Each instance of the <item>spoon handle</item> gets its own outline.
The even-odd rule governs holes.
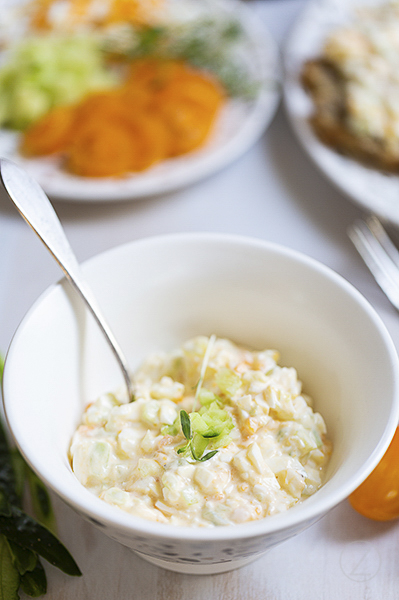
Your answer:
[[[84,300],[106,338],[121,368],[126,385],[129,399],[134,399],[133,388],[129,374],[127,362],[118,343],[104,318],[92,293],[83,276],[78,262],[65,235],[64,230],[50,201],[38,183],[25,171],[8,159],[0,158],[0,173],[3,184],[9,196],[24,219],[39,237],[55,259],[72,285]]]

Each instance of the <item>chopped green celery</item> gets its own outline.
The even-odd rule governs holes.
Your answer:
[[[302,430],[298,431],[297,435],[300,441],[303,446],[303,449],[306,453],[316,449],[318,447],[318,443],[314,435],[314,432],[308,431],[306,429],[302,428]]]
[[[316,441],[318,447],[322,446],[323,443],[318,431],[316,430],[318,429],[314,429],[313,428],[312,433]]]
[[[313,450],[317,449],[318,445],[318,441],[313,431],[310,431],[304,428],[301,424],[293,423],[292,425],[282,426],[277,435],[279,440],[285,440],[285,444],[290,446],[295,451],[295,455],[303,456]]]
[[[195,435],[193,442],[195,456],[201,456],[209,443],[212,450],[227,446],[232,440],[228,433],[233,429],[234,425],[231,417],[227,411],[219,408],[217,402],[213,402],[209,407],[202,407],[199,413],[195,412],[190,414],[191,427]]]
[[[196,433],[200,434],[202,436],[208,432],[208,426],[207,424],[202,417],[198,412],[195,412],[190,414],[190,419],[192,430]]]
[[[228,396],[233,396],[238,390],[241,386],[242,382],[240,376],[232,370],[226,367],[222,367],[216,374],[215,378],[216,382],[220,389],[222,393]]]
[[[41,118],[47,112],[52,108],[48,98],[48,94],[30,82],[26,81],[22,81],[13,87],[12,94],[12,98],[8,104],[8,108],[7,121],[11,123],[14,129],[24,129],[31,123]]]
[[[203,518],[207,520],[215,525],[219,526],[228,525],[232,522],[228,519],[229,513],[229,507],[221,505],[216,508],[214,508],[212,504],[207,502],[204,507],[202,513]]]
[[[205,438],[201,435],[194,435],[192,442],[192,448],[196,457],[201,457],[203,454],[208,445],[209,440]]]
[[[229,434],[223,433],[219,436],[211,439],[211,445],[212,449],[218,449],[223,447],[227,447],[233,440],[231,436]]]
[[[198,398],[202,406],[208,407],[212,402],[221,402],[220,398],[210,391],[206,389],[201,389],[200,394],[199,392]]]
[[[198,497],[196,492],[194,488],[190,487],[186,487],[181,493],[181,495],[187,506],[190,506],[194,504],[198,503]]]
[[[234,425],[230,415],[226,410],[219,408],[218,403],[214,402],[207,407],[203,406],[198,413],[191,413],[190,416],[191,425],[194,432],[197,433],[206,438],[215,438],[225,433],[226,434],[230,432]]]
[[[110,446],[107,442],[103,441],[96,441],[93,445],[90,454],[90,470],[93,475],[100,478],[104,477],[107,470],[110,458]]]
[[[89,92],[106,88],[116,83],[115,75],[105,66],[103,53],[98,40],[93,35],[72,35],[70,36],[48,36],[28,38],[24,40],[16,47],[7,64],[0,69],[0,125],[16,129],[24,129],[39,119],[55,106],[77,102]]]
[[[158,401],[154,400],[149,400],[143,404],[140,417],[142,421],[143,421],[147,424],[155,426],[159,421],[158,417],[159,411],[159,405]]]
[[[167,374],[175,381],[185,383],[186,377],[185,370],[185,366],[183,358],[181,356],[177,356],[177,357],[173,359]]]
[[[203,419],[211,426],[212,424],[223,423],[225,429],[227,427],[230,431],[234,426],[234,425],[230,415],[226,410],[219,407],[217,402],[213,402],[209,407],[203,407],[200,409],[200,413]]]
[[[180,420],[179,415],[178,415],[172,425],[164,425],[161,429],[161,434],[164,435],[168,435],[175,436],[179,433],[180,429]]]

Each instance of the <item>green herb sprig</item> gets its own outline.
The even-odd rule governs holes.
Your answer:
[[[204,462],[210,459],[217,454],[218,450],[214,450],[207,453],[198,455],[194,443],[194,437],[192,433],[191,426],[190,418],[188,414],[185,410],[181,410],[179,414],[180,416],[180,421],[183,434],[186,439],[188,443],[184,446],[178,449],[176,453],[181,454],[189,450],[194,460],[200,462]]]
[[[237,45],[245,37],[241,24],[235,19],[200,17],[182,24],[166,25],[150,27],[132,28],[130,34],[125,31],[123,35],[113,34],[105,38],[103,46],[105,52],[118,56],[132,59],[148,57],[185,60],[195,67],[212,72],[224,87],[229,96],[242,98],[248,100],[254,99],[259,91],[259,83],[253,80],[249,74],[247,66],[239,59],[236,51]]]
[[[46,574],[40,560],[40,556],[67,574],[73,576],[80,576],[81,572],[73,557],[55,535],[55,520],[48,491],[34,472],[30,469],[17,449],[10,448],[0,420],[0,600],[19,600],[19,589],[32,597],[39,597],[47,592]],[[34,512],[37,520],[28,515],[22,508],[22,498],[26,482],[28,484]],[[3,368],[3,361],[0,356],[0,384]]]

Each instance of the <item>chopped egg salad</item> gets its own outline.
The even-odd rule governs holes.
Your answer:
[[[347,124],[356,134],[370,136],[384,142],[391,152],[399,153],[399,1],[391,2],[358,10],[352,23],[333,32],[327,39],[323,53],[324,57],[336,67],[346,80],[346,104]]]
[[[124,393],[106,394],[87,406],[81,423],[73,437],[70,448],[71,465],[79,481],[94,494],[106,502],[132,514],[149,520],[183,526],[206,527],[236,524],[257,520],[286,510],[313,494],[322,485],[324,472],[331,453],[331,444],[326,435],[326,425],[321,415],[313,411],[311,398],[302,393],[296,370],[278,365],[279,355],[276,350],[252,351],[239,347],[226,339],[196,337],[172,353],[151,355],[134,375],[135,400],[129,403]]]

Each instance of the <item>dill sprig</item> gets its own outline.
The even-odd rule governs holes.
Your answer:
[[[105,39],[104,50],[113,54],[132,59],[147,57],[153,57],[185,60],[195,67],[209,71],[214,74],[230,96],[253,100],[259,88],[259,84],[251,79],[246,66],[238,56],[236,49],[244,34],[241,24],[233,18],[228,19],[204,17],[191,20],[183,24],[164,25],[125,29],[120,34],[116,32]]]

